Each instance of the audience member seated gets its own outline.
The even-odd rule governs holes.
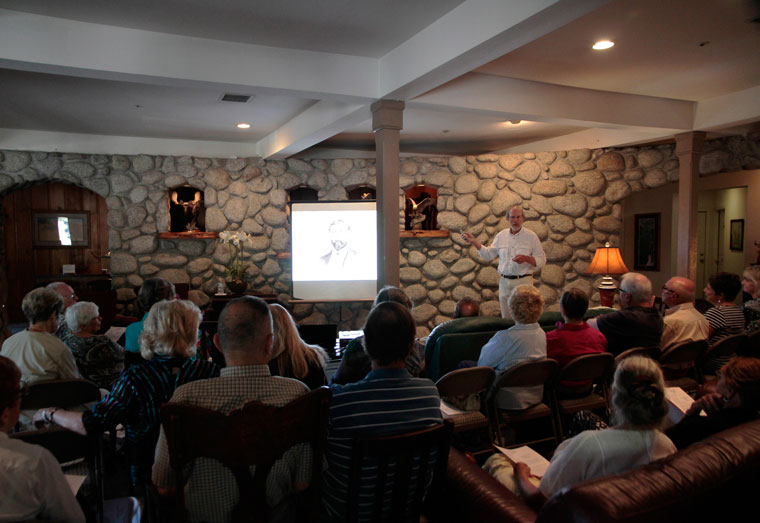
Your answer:
[[[127,326],[125,332],[125,349],[128,353],[132,353],[138,355],[141,351],[139,338],[143,330],[144,323],[152,306],[159,301],[176,299],[176,291],[174,285],[170,282],[162,278],[151,278],[144,281],[138,292],[137,300],[139,308],[144,314],[141,320],[133,323]]]
[[[718,372],[719,378],[714,392],[707,393],[693,403],[683,419],[677,424],[665,431],[677,448],[682,449],[715,433],[757,418],[760,410],[760,359],[749,357],[741,357],[737,356],[723,366]],[[699,415],[703,409],[708,416]]]
[[[267,364],[273,356],[273,326],[269,306],[262,300],[251,295],[230,300],[221,313],[214,342],[225,356],[227,366],[222,369],[218,378],[200,380],[178,387],[172,396],[171,401],[228,413],[254,400],[273,406],[282,406],[310,391],[301,381],[288,378],[271,376]],[[189,521],[228,521],[239,497],[237,484],[231,472],[218,462],[204,458],[195,461],[186,486],[186,500]],[[273,521],[283,520],[288,512],[288,495],[309,486],[311,456],[302,445],[288,451],[275,465],[268,478],[267,487],[268,502],[273,509]],[[174,476],[169,461],[169,453],[164,432],[161,428],[153,471],[153,481],[161,493],[168,493],[177,486],[173,484]]]
[[[371,369],[370,359],[363,349],[363,338],[359,337],[353,340],[346,346],[339,366],[330,381],[331,384],[343,384],[354,383],[363,379]],[[411,299],[402,289],[391,286],[385,286],[378,293],[373,303],[373,307],[380,303],[387,302],[393,302],[401,304],[411,311],[414,307]],[[424,349],[425,343],[415,343],[415,347],[410,353],[406,361],[406,367],[413,376],[419,376],[425,366]]]
[[[615,355],[635,347],[659,347],[663,330],[663,320],[658,310],[651,306],[653,298],[651,281],[645,276],[638,273],[626,273],[621,280],[619,291],[619,299],[622,310],[609,313],[590,320],[589,325],[597,329],[604,334],[607,340],[608,351]]]
[[[59,294],[63,300],[63,308],[59,316],[59,322],[58,327],[55,333],[55,336],[62,340],[71,334],[71,332],[65,320],[65,313],[67,309],[78,301],[78,297],[72,287],[64,282],[52,282],[46,286],[46,289],[51,290]]]
[[[68,347],[54,335],[59,326],[59,318],[64,302],[59,294],[45,288],[38,288],[29,292],[22,300],[22,310],[29,323],[28,328],[6,339],[2,346],[0,354],[12,360],[19,368],[26,383],[31,383],[42,380],[76,378],[80,377],[74,357]]]
[[[442,422],[439,395],[433,382],[423,378],[413,378],[406,368],[406,359],[413,348],[416,326],[408,307],[394,302],[382,302],[372,308],[364,326],[364,346],[371,359],[371,371],[361,382],[345,385],[332,385],[333,396],[328,419],[327,468],[324,475],[323,498],[323,510],[326,521],[345,521],[350,461],[353,437],[404,433],[425,428]],[[372,480],[373,473],[370,468],[360,487],[360,496],[368,495],[371,502],[374,487]],[[360,502],[359,515],[366,514],[366,503]],[[415,482],[412,477],[409,484],[414,486]]]
[[[729,336],[743,333],[745,329],[745,322],[743,310],[734,301],[742,286],[737,274],[719,272],[709,278],[709,284],[704,288],[705,299],[714,306],[704,313],[709,323],[709,337],[708,342],[710,348],[718,342]],[[704,363],[705,370],[714,374],[734,356],[728,355],[722,357],[712,358]]]
[[[661,340],[661,348],[663,352],[668,348],[676,344],[691,341],[700,341],[707,340],[709,335],[709,324],[707,320],[694,306],[696,290],[696,285],[692,280],[682,277],[672,277],[662,288],[662,302],[669,307],[665,312],[663,332]]]
[[[745,302],[742,306],[745,318],[745,325],[747,333],[751,333],[760,329],[760,264],[746,267],[743,274],[742,286],[744,291],[752,296],[752,299]]]
[[[546,333],[546,349],[547,357],[557,360],[561,368],[574,359],[582,355],[606,352],[607,342],[603,334],[589,326],[584,320],[584,316],[588,308],[589,302],[585,292],[577,288],[571,288],[563,292],[560,298],[560,312],[565,322],[557,322],[555,329]],[[588,381],[580,382],[563,382],[564,387],[577,388],[582,388],[590,386]]]
[[[526,361],[546,358],[546,335],[537,322],[542,312],[544,301],[539,291],[533,285],[520,285],[514,289],[508,301],[509,312],[516,325],[498,332],[482,348],[477,366],[488,366],[494,368],[498,376],[515,365]],[[524,409],[540,402],[543,395],[543,385],[534,387],[502,387],[496,394],[496,405],[502,409]]]
[[[84,523],[85,517],[68,484],[57,461],[49,451],[37,445],[31,445],[20,440],[8,438],[8,433],[18,421],[22,397],[21,372],[10,359],[0,356],[0,482],[3,486],[0,492],[0,521],[52,520],[62,522]]]
[[[467,297],[463,297],[456,303],[454,313],[454,318],[474,317],[479,316],[480,308],[479,310],[479,305],[476,301],[471,298]]]
[[[269,363],[269,368],[272,375],[296,379],[303,382],[312,390],[327,384],[325,373],[327,354],[321,346],[307,344],[300,336],[295,321],[286,309],[278,304],[271,304],[270,308],[274,327],[273,358]]]
[[[119,423],[125,426],[127,450],[130,462],[131,483],[133,487],[144,485],[149,476],[160,426],[159,411],[161,405],[169,400],[175,389],[181,385],[195,380],[218,376],[219,368],[212,363],[191,358],[195,353],[201,312],[192,302],[181,300],[159,302],[152,307],[144,323],[144,329],[140,339],[142,357],[147,361],[130,367],[124,371],[107,396],[90,410],[83,413],[50,408],[39,410],[34,417],[35,424],[53,423],[83,435],[93,434],[112,429]]]
[[[62,340],[71,349],[81,376],[97,384],[100,388],[109,389],[119,377],[124,367],[124,349],[106,336],[97,334],[101,326],[101,319],[97,305],[92,302],[78,302],[67,308],[65,314],[69,332]]]
[[[538,487],[534,483],[530,475],[530,468],[524,463],[515,464],[514,475],[519,493],[530,502],[540,504],[559,490],[587,480],[627,471],[674,453],[676,448],[669,438],[658,429],[668,411],[664,393],[664,379],[657,363],[648,358],[634,356],[619,362],[614,377],[612,396],[614,427],[596,431],[590,430],[564,441],[557,447],[549,466]],[[484,468],[493,470],[497,478],[509,487],[514,484],[508,474],[504,474],[506,459],[497,454],[486,462]]]

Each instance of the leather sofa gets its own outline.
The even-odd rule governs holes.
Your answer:
[[[477,360],[481,349],[496,332],[510,328],[514,325],[514,321],[510,319],[477,316],[450,320],[435,327],[428,337],[425,347],[426,371],[426,376],[435,381],[450,371],[455,370],[458,363],[463,360]],[[538,323],[546,331],[553,330],[557,322],[563,320],[559,312],[544,312],[540,317]],[[588,319],[615,310],[607,307],[599,307],[587,310],[585,318]]]
[[[595,479],[558,492],[537,512],[458,451],[451,448],[444,491],[435,509],[448,521],[467,522],[601,522],[624,521],[636,522],[711,521],[739,521],[755,519],[754,497],[760,490],[760,419],[718,433],[666,458],[626,473]]]

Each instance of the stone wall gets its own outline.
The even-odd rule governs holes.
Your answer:
[[[549,261],[536,279],[550,309],[556,309],[559,292],[569,286],[580,286],[596,301],[592,280],[583,274],[596,248],[607,240],[618,246],[621,229],[621,201],[633,192],[658,187],[678,179],[678,161],[671,145],[650,147],[437,158],[402,158],[399,197],[399,224],[403,224],[403,189],[422,182],[439,188],[439,225],[452,231],[450,239],[402,239],[400,262],[402,285],[418,304],[414,312],[420,335],[453,315],[455,300],[468,295],[480,301],[485,314],[498,315],[496,262],[485,262],[459,238],[459,230],[471,231],[482,242],[487,244],[498,231],[508,226],[504,215],[513,204],[525,207],[526,225],[541,238]],[[0,194],[34,182],[59,181],[86,187],[105,198],[109,211],[111,270],[121,309],[133,311],[134,290],[147,277],[158,276],[191,285],[190,298],[201,306],[208,303],[229,259],[229,252],[215,240],[159,240],[156,233],[168,230],[168,190],[187,184],[204,191],[207,209],[206,220],[209,231],[241,230],[255,235],[254,246],[245,252],[251,264],[247,274],[255,289],[276,293],[284,301],[290,299],[290,260],[277,258],[278,252],[289,252],[287,189],[303,184],[319,189],[319,199],[346,200],[346,188],[358,184],[376,185],[374,161],[361,159],[263,161],[259,158],[215,159],[195,157],[96,155],[0,151]],[[739,137],[709,142],[700,169],[705,173],[760,166],[757,142]],[[298,321],[312,323],[342,320],[343,328],[360,326],[366,316],[367,305],[297,305],[293,311]]]

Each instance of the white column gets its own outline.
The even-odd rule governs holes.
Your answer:
[[[696,281],[697,273],[697,182],[699,175],[699,163],[703,148],[705,132],[699,131],[675,134],[676,146],[676,151],[679,161],[678,223],[678,236],[676,274]]]
[[[398,193],[399,189],[400,151],[400,131],[403,127],[403,110],[405,105],[403,101],[380,100],[371,105],[373,130],[375,135],[378,219],[377,223],[378,259],[378,289],[384,285],[399,285],[399,257],[400,249],[399,202]]]

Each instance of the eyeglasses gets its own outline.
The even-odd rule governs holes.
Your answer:
[[[621,288],[619,290],[620,293],[624,293],[631,294],[631,292]]]
[[[665,291],[669,292],[673,294],[678,294],[678,292],[674,290],[667,287],[668,286],[663,285],[662,288],[663,291]]]

